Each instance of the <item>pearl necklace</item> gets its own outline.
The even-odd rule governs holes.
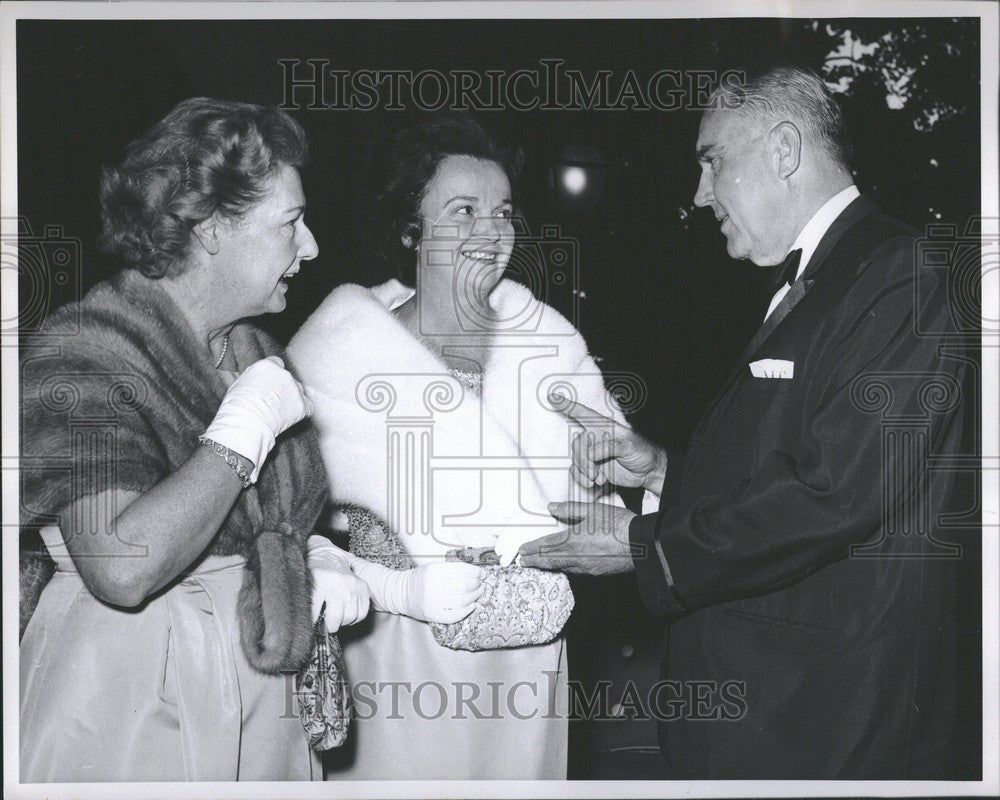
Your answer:
[[[449,373],[467,388],[476,394],[482,395],[483,385],[483,372],[478,372],[461,370],[453,368],[449,368]]]
[[[221,365],[227,353],[229,345],[229,334],[227,333],[224,338],[224,341],[221,353],[219,357],[214,366],[214,369],[218,369]]]

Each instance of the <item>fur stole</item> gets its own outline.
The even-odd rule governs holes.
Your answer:
[[[60,511],[80,497],[114,488],[145,492],[181,466],[198,446],[197,439],[214,417],[227,388],[175,304],[156,282],[128,269],[90,291],[82,301],[64,306],[48,318],[37,336],[23,343],[21,362],[22,481],[21,520],[23,531],[58,524]],[[304,557],[305,543],[327,498],[314,434],[308,425],[298,425],[282,434],[259,475],[258,483],[241,493],[208,550],[211,555],[241,554],[248,559],[238,604],[242,646],[250,664],[265,673],[299,669],[311,652],[311,579]],[[239,323],[230,334],[231,345],[241,367],[282,351],[275,341],[249,323]],[[183,526],[183,509],[178,509],[178,527]]]
[[[413,557],[438,555],[453,547],[497,546],[498,552],[515,553],[519,544],[565,527],[551,518],[545,507],[551,501],[595,499],[601,492],[579,488],[569,477],[571,440],[578,427],[550,406],[548,395],[555,390],[626,424],[579,332],[558,312],[536,299],[525,286],[503,279],[489,298],[501,323],[490,337],[481,396],[465,388],[449,368],[394,318],[389,308],[404,299],[408,291],[396,280],[372,289],[344,284],[333,291],[290,341],[288,352],[315,405],[314,417],[333,500],[363,506],[385,519]]]

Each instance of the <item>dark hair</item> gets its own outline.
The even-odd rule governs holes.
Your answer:
[[[713,98],[723,99],[722,107],[731,109],[759,126],[772,125],[784,120],[793,121],[803,128],[807,136],[821,147],[831,159],[849,171],[850,153],[843,111],[822,79],[809,69],[786,62],[771,63],[750,65],[746,69],[736,71],[744,77],[737,83],[724,82],[714,89]]]
[[[100,198],[103,227],[99,242],[102,250],[120,260],[125,267],[137,269],[151,278],[181,273],[194,226],[217,214],[236,222],[266,193],[268,180],[281,166],[299,167],[308,157],[304,131],[294,119],[276,107],[198,97],[184,100],[128,147],[122,163],[102,171]]]
[[[516,213],[518,205],[517,183],[523,161],[522,151],[500,142],[469,114],[448,114],[404,128],[396,133],[381,168],[381,179],[374,200],[372,239],[375,256],[391,267],[401,280],[409,285],[415,285],[417,256],[414,248],[419,242],[422,230],[418,209],[443,159],[453,155],[463,155],[494,162],[504,171],[510,184]],[[403,237],[409,237],[412,245],[408,248],[402,244]]]

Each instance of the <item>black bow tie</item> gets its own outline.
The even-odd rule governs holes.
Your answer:
[[[801,258],[802,253],[802,249],[795,249],[788,254],[783,262],[776,267],[772,287],[772,291],[777,291],[787,283],[789,286],[795,282],[797,273]]]

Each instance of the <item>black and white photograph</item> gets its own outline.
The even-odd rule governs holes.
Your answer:
[[[1000,334],[1000,203],[998,199],[998,6],[989,2],[639,2],[9,3],[0,8],[0,175],[2,179],[3,796],[15,798],[689,797],[996,796],[1000,791],[998,338]]]

